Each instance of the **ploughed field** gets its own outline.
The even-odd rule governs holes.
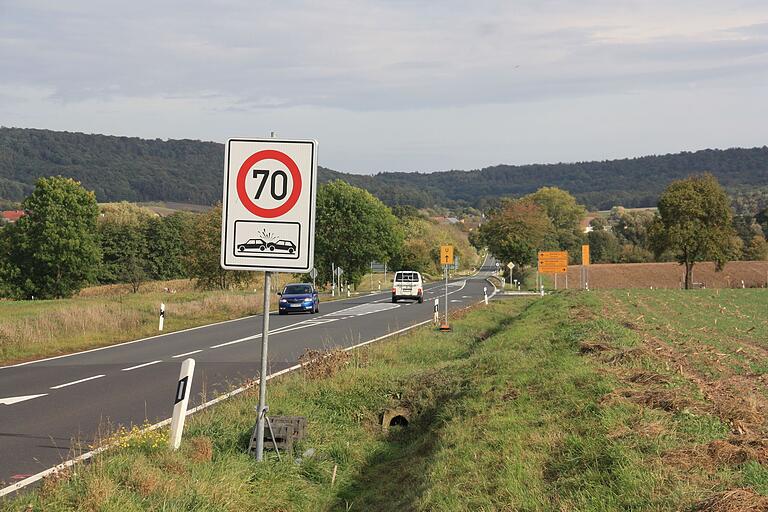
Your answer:
[[[589,266],[589,289],[636,288],[656,288],[679,289],[684,278],[684,267],[674,262],[664,263],[595,264]],[[714,288],[742,288],[742,279],[746,288],[765,287],[768,280],[768,261],[735,261],[727,263],[722,272],[716,272],[714,264],[710,262],[697,263],[693,270],[693,281],[697,287]],[[569,288],[580,286],[581,265],[569,266],[568,274]],[[562,278],[558,278],[558,287],[565,287]]]

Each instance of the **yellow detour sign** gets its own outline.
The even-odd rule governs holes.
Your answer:
[[[552,252],[547,252],[543,251],[538,253],[538,271],[541,273],[567,273],[568,257],[568,253],[564,251]]]
[[[441,245],[440,248],[440,261],[441,265],[451,265],[454,263],[453,246],[451,245]]]
[[[589,245],[584,244],[586,245],[582,245],[582,265],[586,266],[590,265],[590,249]]]

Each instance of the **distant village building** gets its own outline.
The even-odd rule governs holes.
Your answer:
[[[10,210],[8,211],[4,211],[0,212],[0,220],[5,223],[14,223],[20,219],[26,213],[22,210]]]
[[[595,219],[598,215],[588,215],[580,221],[580,229],[581,229],[583,233],[588,233],[593,231],[593,227],[591,225],[591,221]]]
[[[464,221],[462,218],[461,220],[455,217],[434,216],[430,218],[436,222],[440,224],[455,224],[464,223]]]

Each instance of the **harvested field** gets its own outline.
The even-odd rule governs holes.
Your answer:
[[[679,289],[684,278],[684,268],[676,263],[664,263],[604,264],[589,265],[589,289],[644,288]],[[712,262],[697,263],[693,270],[693,280],[697,287],[716,288],[741,288],[744,280],[744,286],[748,288],[765,287],[768,279],[768,261],[734,261],[727,264],[722,272],[716,272]],[[569,287],[579,286],[582,266],[570,266],[568,270]],[[559,285],[562,286],[562,279],[558,279]]]

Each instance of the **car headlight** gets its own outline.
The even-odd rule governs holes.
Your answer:
[[[287,300],[285,299],[280,299],[280,301],[278,302],[283,303],[287,303]]]
[[[314,300],[310,298],[306,298],[302,301],[305,303],[310,303]]]

